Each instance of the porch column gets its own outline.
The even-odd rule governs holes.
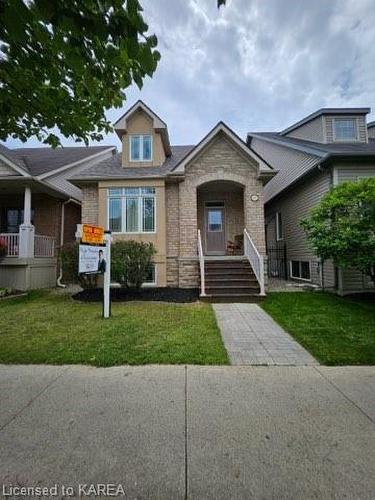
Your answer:
[[[35,229],[31,222],[31,188],[26,185],[24,193],[24,211],[23,222],[20,226],[19,231],[19,258],[34,258],[34,243]]]

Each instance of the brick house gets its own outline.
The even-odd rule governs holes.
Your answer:
[[[0,263],[0,287],[9,287],[22,290],[55,286],[58,273],[57,255],[61,244],[74,240],[77,223],[81,221],[81,190],[68,181],[68,177],[109,157],[114,153],[115,147],[102,146],[94,147],[73,147],[53,149],[47,148],[29,148],[11,149],[0,145],[0,240],[6,244],[8,254]]]
[[[100,224],[112,232],[115,241],[120,239],[152,242],[156,248],[155,264],[148,281],[160,287],[201,287],[201,295],[234,296],[264,293],[264,259],[266,254],[263,203],[263,187],[277,172],[258,154],[244,143],[226,124],[219,122],[197,145],[175,146],[170,145],[167,124],[141,101],[138,101],[113,125],[122,143],[122,151],[72,176],[69,180],[82,190],[82,223]]]

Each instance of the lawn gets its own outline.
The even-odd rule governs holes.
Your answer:
[[[135,302],[112,305],[112,318],[104,320],[101,316],[101,303],[82,303],[75,301],[68,296],[45,291],[31,292],[28,296],[0,301],[0,363],[16,363],[35,364],[39,363],[60,364],[88,364],[96,366],[109,366],[125,364],[139,365],[144,364],[228,364],[228,358],[210,305],[197,303],[189,304],[145,303]]]
[[[375,365],[375,308],[373,303],[362,302],[358,299],[341,298],[327,293],[307,292],[287,292],[283,293],[270,293],[261,305],[271,316],[317,359],[325,365]]]

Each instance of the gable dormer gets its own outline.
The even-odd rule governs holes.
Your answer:
[[[162,165],[167,157],[171,154],[167,125],[149,108],[140,100],[134,105],[114,124],[114,128],[122,143],[122,165],[124,168],[145,167],[158,167]]]
[[[364,143],[368,142],[366,123],[366,115],[370,112],[370,108],[324,108],[315,112],[284,130],[279,134],[287,137],[296,138],[319,143]]]

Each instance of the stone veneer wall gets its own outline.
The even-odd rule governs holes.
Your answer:
[[[179,216],[179,186],[177,182],[172,184],[166,184],[166,199],[167,243],[167,286],[179,286],[179,266],[178,262],[179,256],[179,235],[180,231]]]
[[[179,217],[177,218],[175,208],[177,201],[177,193],[167,192],[167,202],[174,206],[174,215],[169,217],[167,224],[167,242],[168,254],[178,250],[176,234],[176,228],[171,227],[177,219],[179,225],[179,240],[178,277],[176,271],[175,266],[169,270],[169,283],[178,282],[179,287],[199,287],[199,274],[197,254],[197,187],[207,182],[221,180],[231,181],[241,184],[244,189],[244,222],[259,251],[265,256],[264,214],[263,209],[262,183],[257,178],[257,166],[242,155],[224,136],[220,134],[186,169],[184,181],[179,184]],[[251,201],[251,195],[257,195],[257,201]]]
[[[82,223],[91,224],[98,224],[99,206],[98,192],[98,188],[95,184],[94,186],[84,186],[82,189]]]

